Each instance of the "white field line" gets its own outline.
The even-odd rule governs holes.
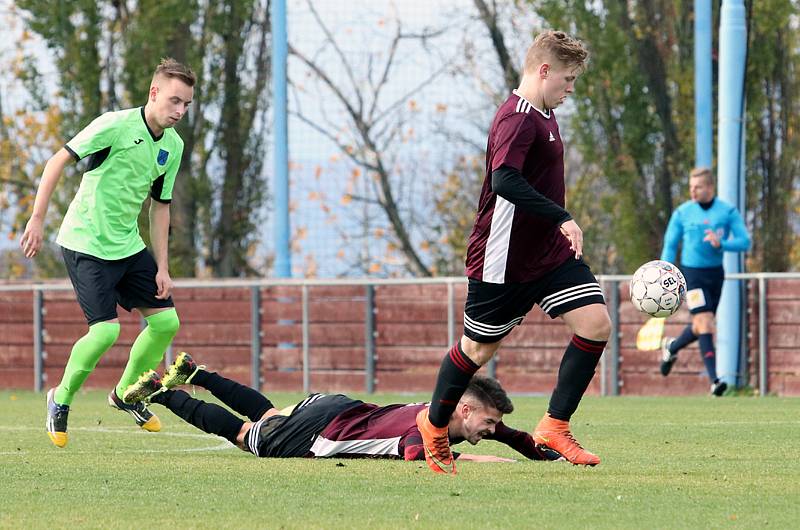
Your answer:
[[[70,427],[70,432],[78,431],[100,433],[122,434],[140,436],[149,436],[191,438],[207,440],[218,440],[222,442],[211,446],[176,449],[137,449],[109,451],[113,454],[119,454],[138,453],[142,454],[159,453],[172,453],[218,451],[236,447],[228,441],[209,434],[169,432],[149,433],[139,430],[101,428],[103,427]],[[44,436],[46,429],[29,426],[6,426],[0,425],[0,432],[7,431],[41,431]],[[22,449],[21,451],[0,451],[0,455],[24,455],[30,452]],[[89,451],[68,451],[72,454],[91,454],[95,455],[103,453],[95,450]]]

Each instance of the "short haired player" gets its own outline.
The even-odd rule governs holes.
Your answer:
[[[548,409],[532,433],[538,446],[556,451],[573,464],[596,465],[601,459],[585,449],[572,437],[569,421],[591,381],[610,332],[610,321],[599,284],[583,259],[583,232],[565,208],[564,151],[554,110],[574,92],[577,78],[583,71],[589,53],[581,42],[560,31],[547,31],[537,36],[527,52],[521,83],[497,110],[489,134],[486,157],[486,174],[467,251],[466,268],[469,284],[464,316],[464,334],[443,359],[429,410],[422,410],[416,419],[423,437],[428,465],[436,473],[456,473],[448,442],[448,420],[473,374],[493,357],[501,342],[537,303],[551,318],[561,318],[574,334],[564,353]]]
[[[105,113],[94,120],[48,160],[38,188],[31,218],[27,224],[20,243],[26,257],[33,258],[42,246],[44,217],[52,194],[67,163],[87,159],[80,186],[62,222],[56,241],[61,246],[66,268],[88,325],[88,332],[73,345],[61,382],[47,393],[47,432],[54,445],[64,447],[68,442],[67,425],[69,409],[76,393],[102,356],[116,341],[120,332],[116,304],[130,311],[135,308],[148,323],[132,345],[128,362],[120,379],[108,397],[110,406],[131,414],[138,425],[147,431],[160,431],[160,421],[143,404],[127,405],[120,398],[121,394],[143,371],[157,367],[179,327],[179,321],[171,296],[172,282],[168,269],[169,206],[183,151],[183,142],[173,127],[185,116],[193,97],[195,75],[190,68],[172,59],[165,59],[155,68],[146,104],[140,107]],[[147,250],[138,230],[138,216],[147,197],[152,198],[149,212],[152,255]]]
[[[260,457],[361,457],[424,460],[423,448],[415,417],[425,404],[397,404],[382,406],[353,399],[345,395],[312,394],[295,405],[279,410],[261,393],[196,364],[189,354],[181,352],[162,378],[154,371],[147,372],[125,391],[124,398],[130,402],[146,401],[162,405],[189,423],[206,432],[223,437],[243,450]],[[536,448],[531,435],[511,428],[502,423],[503,415],[513,412],[513,404],[500,384],[494,379],[474,376],[450,418],[450,444],[466,441],[474,445],[484,438],[503,442],[532,460],[557,460],[561,456],[553,452]],[[190,383],[207,389],[217,398],[237,413],[248,418],[244,420],[223,407],[194,398],[176,386]],[[461,454],[458,458],[464,460],[501,462],[510,460],[494,456]]]
[[[735,207],[716,197],[713,176],[709,168],[698,167],[691,171],[689,182],[690,199],[674,210],[665,233],[661,259],[675,264],[679,245],[681,249],[680,268],[687,281],[687,305],[692,316],[692,320],[677,338],[665,337],[662,341],[662,356],[660,370],[665,377],[670,373],[680,350],[696,340],[711,384],[710,392],[714,396],[722,396],[727,388],[727,383],[717,377],[715,349],[713,338],[716,310],[720,299],[724,281],[723,252],[746,252],[750,247],[751,241],[741,215]]]

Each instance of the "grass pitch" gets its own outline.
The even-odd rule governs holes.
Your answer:
[[[800,512],[800,399],[727,397],[665,398],[586,398],[572,423],[575,436],[604,460],[595,468],[527,461],[510,464],[460,463],[457,477],[436,476],[419,462],[331,459],[258,459],[186,424],[158,405],[152,407],[165,424],[162,433],[147,433],[138,429],[127,415],[106,406],[104,391],[83,393],[76,398],[70,416],[70,441],[66,449],[52,447],[44,431],[45,394],[0,391],[0,528],[88,527],[100,528],[372,528],[797,528]],[[531,429],[547,406],[546,398],[516,397],[516,411],[505,419],[510,426]],[[477,446],[458,445],[460,451],[515,457],[514,450],[486,440]],[[421,401],[429,396],[357,396],[379,403]],[[277,406],[289,405],[302,397],[297,394],[270,395]]]

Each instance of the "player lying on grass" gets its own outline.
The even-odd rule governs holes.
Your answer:
[[[123,397],[127,403],[149,402],[163,405],[187,422],[208,433],[223,437],[239,447],[260,457],[376,457],[425,460],[422,439],[415,421],[416,416],[427,404],[397,404],[381,406],[356,400],[344,395],[313,394],[295,405],[279,410],[260,392],[198,366],[188,354],[183,351],[161,379],[155,371],[148,371],[125,390]],[[496,380],[475,375],[452,415],[449,426],[450,445],[466,441],[474,445],[484,438],[499,441],[513,448],[531,460],[557,460],[562,457],[556,452],[536,447],[530,434],[510,428],[501,421],[504,414],[513,412],[513,405],[505,391]],[[172,388],[188,383],[205,388],[229,407],[250,420],[245,421],[218,405],[193,398],[186,392]],[[506,462],[513,460],[493,456],[459,454],[459,460]]]

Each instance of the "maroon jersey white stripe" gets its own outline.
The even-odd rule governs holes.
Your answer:
[[[466,266],[467,277],[490,283],[515,283],[536,280],[562,263],[572,254],[567,239],[561,234],[558,226],[551,220],[521,211],[511,203],[494,193],[491,186],[491,173],[504,165],[518,170],[531,186],[561,207],[565,207],[563,148],[554,112],[544,113],[514,92],[499,108],[492,124],[487,145],[486,174],[481,193],[476,218],[468,244]]]
[[[421,438],[415,419],[418,412],[424,408],[426,404],[397,404],[382,407],[374,404],[365,403],[347,410],[335,417],[318,436],[311,447],[311,452],[315,457],[346,456],[365,456],[412,459],[417,459],[418,450],[413,449],[421,444]]]

